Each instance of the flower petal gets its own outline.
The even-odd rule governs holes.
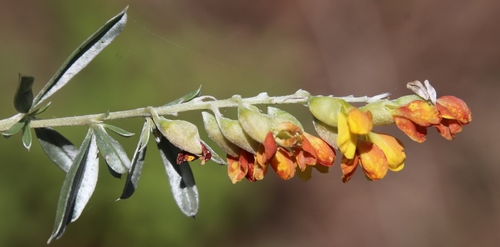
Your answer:
[[[456,134],[462,131],[462,127],[461,123],[457,120],[453,119],[447,119],[443,118],[440,124],[435,126],[440,134],[446,139],[448,140],[452,140],[455,138]]]
[[[342,180],[343,183],[345,183],[349,181],[355,172],[357,167],[358,167],[359,161],[359,156],[355,155],[353,159],[347,159],[344,155],[342,158],[341,165],[341,169],[343,173]]]
[[[451,119],[455,119],[459,121],[462,125],[468,124],[472,120],[472,116],[471,111],[463,100],[453,96],[443,96],[437,99],[437,103],[438,109],[442,115],[443,118]],[[439,106],[446,108],[449,114],[443,115]]]
[[[369,135],[370,141],[380,148],[384,153],[387,159],[388,165],[390,170],[394,171],[398,171],[403,169],[406,156],[404,150],[404,146],[399,140],[392,136],[380,133],[371,132]]]
[[[291,178],[295,175],[295,169],[296,165],[294,161],[292,159],[293,154],[282,148],[279,148],[278,150],[271,160],[270,164],[271,164],[272,169],[273,168],[280,178],[287,180]]]
[[[274,156],[277,150],[277,146],[272,133],[273,132],[269,131],[265,138],[263,143],[259,145],[259,147],[258,152],[256,156],[258,164],[264,165],[268,163],[270,159]]]
[[[409,137],[414,141],[421,143],[425,141],[426,140],[427,128],[416,124],[406,118],[394,116],[394,121],[399,129],[401,130]]]
[[[321,139],[308,133],[304,132],[303,135],[305,138],[303,138],[303,142],[304,144],[304,139],[306,139],[309,144],[314,148],[316,156],[317,162],[319,164],[323,166],[332,166],[334,163],[334,159],[335,161],[336,154],[333,148],[324,141]]]
[[[383,151],[376,145],[370,142],[359,140],[358,143],[358,149],[360,160],[359,162],[368,178],[372,180],[379,180],[383,178],[386,174],[388,170],[388,162],[386,157]]]
[[[370,111],[364,112],[356,108],[352,108],[349,112],[347,116],[347,120],[350,132],[361,135],[367,134],[372,130],[373,126],[373,117]]]
[[[228,169],[228,174],[230,178],[232,183],[234,184],[242,180],[246,175],[248,171],[248,161],[245,160],[241,158],[241,154],[240,153],[240,157],[234,157],[227,155]],[[242,151],[242,154],[244,152],[246,151]]]
[[[392,111],[393,116],[402,117],[408,119],[413,122],[421,126],[427,127],[433,124],[437,124],[441,121],[438,110],[437,111],[436,107],[424,101],[420,100],[415,100],[405,105],[395,109]]]
[[[351,132],[350,132],[346,116],[342,113],[338,113],[338,128],[337,145],[339,149],[348,159],[352,159],[355,155],[357,139],[357,135]]]

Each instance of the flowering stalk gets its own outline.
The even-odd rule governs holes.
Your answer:
[[[53,231],[48,242],[61,237],[67,225],[79,217],[94,191],[97,181],[99,160],[96,155],[101,155],[113,176],[118,178],[127,173],[126,183],[120,199],[129,198],[137,188],[148,146],[149,138],[153,136],[166,172],[174,198],[182,213],[193,218],[198,210],[199,203],[198,192],[190,162],[199,159],[202,165],[210,160],[221,165],[226,165],[230,182],[237,183],[244,179],[254,182],[264,179],[268,171],[272,169],[280,178],[287,180],[297,176],[304,180],[311,179],[313,169],[326,174],[334,164],[338,151],[341,158],[342,182],[349,181],[359,166],[369,180],[381,180],[390,171],[398,172],[405,166],[406,154],[402,142],[392,136],[374,131],[377,126],[394,124],[414,141],[424,142],[429,127],[435,127],[442,136],[451,141],[472,119],[471,112],[464,101],[454,96],[443,96],[437,99],[437,93],[428,81],[407,83],[414,94],[390,100],[387,93],[369,97],[353,97],[313,96],[303,90],[284,96],[272,96],[262,93],[254,97],[246,98],[236,95],[228,99],[218,100],[211,96],[200,96],[200,88],[161,107],[150,107],[114,112],[62,118],[42,119],[37,117],[49,108],[50,103],[42,107],[43,102],[65,85],[119,34],[125,26],[127,15],[125,9],[106,23],[76,49],[36,96],[32,93],[33,77],[20,75],[19,86],[14,98],[14,106],[18,114],[0,121],[0,131],[6,138],[22,131],[22,142],[28,150],[32,145],[32,128],[42,148],[49,157],[66,175],[62,186]],[[130,118],[141,117],[145,120],[137,146],[131,159],[120,143],[109,135],[107,129],[124,137],[129,137],[135,134],[105,123],[109,120]],[[295,116],[276,107],[283,104],[298,104],[308,107],[318,136],[307,132]],[[198,127],[194,124],[175,117],[182,111],[202,111],[203,126],[208,136],[226,155],[221,157],[200,137]],[[88,133],[79,148],[52,127],[88,125]],[[234,119],[224,117],[220,108],[238,108],[238,117]],[[267,105],[266,111],[262,111],[256,105]],[[350,103],[365,104],[359,108]]]

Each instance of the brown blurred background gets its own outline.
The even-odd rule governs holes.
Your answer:
[[[12,100],[17,83],[17,73],[34,74],[36,93],[75,48],[108,19],[129,4],[129,21],[123,33],[67,86],[51,98],[52,107],[42,116],[46,118],[87,114],[163,104],[203,85],[203,94],[223,99],[237,93],[247,97],[266,91],[271,95],[289,94],[301,88],[314,94],[355,95],[361,96],[389,92],[395,97],[410,93],[404,86],[408,81],[429,79],[440,95],[455,95],[465,100],[473,112],[473,121],[453,142],[446,141],[432,129],[425,144],[413,143],[393,126],[378,129],[396,136],[406,144],[407,159],[405,169],[398,173],[390,173],[383,181],[367,182],[359,171],[349,183],[342,185],[338,163],[327,175],[313,174],[313,179],[306,183],[296,179],[282,181],[270,172],[264,182],[231,184],[224,168],[210,163],[205,166],[193,165],[201,196],[200,211],[196,220],[184,217],[174,205],[156,149],[151,145],[138,189],[133,198],[114,203],[121,191],[124,182],[110,177],[103,165],[95,194],[80,219],[70,225],[62,239],[55,241],[52,246],[398,246],[493,246],[500,241],[499,160],[498,141],[500,77],[500,3],[491,0],[465,1],[284,1],[194,1],[104,1],[90,0],[77,3],[59,1],[1,1],[0,6],[0,105],[0,118],[7,118],[15,113]],[[64,176],[43,153],[35,139],[31,152],[23,150],[19,136],[0,141],[0,192],[0,246],[42,246],[50,235],[59,192]],[[86,131],[83,127],[57,129],[76,144],[80,143]],[[304,106],[284,107],[296,115],[311,133],[310,117]],[[141,119],[117,121],[116,125],[138,133],[141,127]],[[138,136],[122,141],[131,154]],[[199,112],[180,116],[199,123]]]

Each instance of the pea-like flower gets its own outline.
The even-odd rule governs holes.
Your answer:
[[[341,162],[341,168],[343,173],[342,180],[344,183],[349,181],[358,166],[361,166],[366,176],[371,180],[379,180],[386,176],[387,170],[399,171],[403,168],[406,157],[403,144],[398,140],[390,135],[374,132],[370,132],[368,135],[364,136],[358,140],[354,157],[350,159],[344,155]]]
[[[434,125],[442,136],[448,140],[452,140],[455,138],[456,134],[462,131],[462,126],[466,125],[472,121],[472,115],[470,110],[464,101],[456,97],[452,96],[443,96],[437,99],[436,107],[440,114],[441,120],[439,124]]]

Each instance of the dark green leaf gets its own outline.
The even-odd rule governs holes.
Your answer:
[[[69,223],[73,222],[79,217],[94,191],[97,182],[98,174],[98,151],[96,143],[96,139],[91,128],[90,128],[67,174],[62,186],[58,203],[53,231],[47,243],[49,244],[53,239],[57,239],[61,237],[66,227]]]
[[[106,47],[110,44],[113,40],[123,29],[127,20],[127,7],[121,12],[103,25],[74,51],[42,89],[35,98],[34,103],[35,107],[41,103],[65,85],[79,72],[84,68]]]
[[[3,136],[7,138],[19,132],[24,126],[26,122],[24,121],[20,121],[16,123],[7,130],[3,132],[2,133]]]
[[[166,173],[168,177],[174,199],[182,212],[187,216],[194,217],[198,211],[199,203],[198,191],[195,182],[193,174],[188,162],[183,162],[179,164],[176,163],[177,154],[181,151],[164,137],[161,135],[159,143],[157,143],[161,158],[165,166]]]
[[[23,144],[25,148],[29,151],[32,143],[32,136],[31,134],[30,123],[28,122],[27,121],[23,128],[22,139]]]
[[[94,130],[96,137],[97,145],[102,156],[105,160],[113,176],[120,178],[122,174],[128,171],[130,167],[130,161],[125,151],[119,142],[114,139],[109,135],[101,124],[94,124],[92,127]]]
[[[34,81],[34,77],[30,76],[27,76],[19,74],[19,83],[14,99],[14,105],[16,110],[20,113],[25,113],[29,112],[30,109],[33,104],[33,95],[32,88]]]
[[[131,163],[131,168],[127,176],[125,186],[122,194],[119,199],[126,199],[130,197],[134,193],[137,188],[145,158],[147,147],[146,145],[149,139],[151,128],[152,121],[148,121],[148,119],[146,119],[142,129],[140,138],[133,156]]]
[[[42,148],[49,158],[62,170],[67,173],[71,166],[79,150],[67,139],[58,132],[53,129],[49,128],[35,128],[35,132],[38,139],[40,143]]]
[[[134,135],[136,133],[129,132],[123,129],[113,125],[106,124],[102,124],[102,126],[112,131],[121,136],[126,137],[130,137]]]
[[[202,140],[201,142],[205,145],[205,146],[211,153],[211,160],[216,163],[220,165],[227,165],[227,162],[216,153],[207,143]]]
[[[187,102],[199,96],[201,92],[201,84],[200,87],[196,90],[189,93],[179,98],[164,105],[165,106],[167,106],[179,104]]]

